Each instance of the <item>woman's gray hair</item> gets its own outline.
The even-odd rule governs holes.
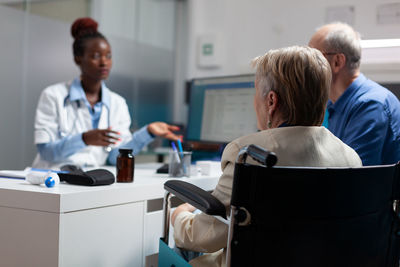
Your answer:
[[[263,97],[267,96],[270,90],[274,91],[278,95],[279,103],[279,109],[284,119],[289,125],[306,126],[318,126],[322,123],[328,98],[328,93],[331,83],[331,70],[328,62],[321,52],[314,48],[297,46],[268,51],[265,55],[255,58],[252,63],[256,70],[256,78],[257,87]]]
[[[336,23],[328,24],[332,26],[329,32],[325,37],[324,44],[325,52],[331,52],[344,53],[346,60],[346,66],[348,70],[352,73],[358,70],[360,66],[361,54],[360,34],[354,30],[351,26],[345,23],[337,22]],[[324,27],[328,25],[323,26]]]

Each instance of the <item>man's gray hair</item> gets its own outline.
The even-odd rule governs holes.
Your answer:
[[[343,53],[346,58],[346,67],[350,72],[354,72],[360,68],[361,53],[360,34],[354,30],[351,26],[345,23],[338,22],[331,24],[333,27],[325,37],[324,44],[326,51],[324,52],[334,52]]]

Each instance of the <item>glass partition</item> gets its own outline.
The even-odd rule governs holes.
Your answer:
[[[22,122],[26,113],[23,97],[24,93],[24,59],[22,51],[24,50],[24,42],[25,38],[24,33],[25,17],[24,13],[17,9],[2,5],[0,5],[0,32],[1,36],[0,63],[0,121],[1,125],[0,130],[0,167],[3,169],[21,167],[24,162],[23,155],[23,133],[26,128],[21,122]],[[18,160],[22,164],[17,164]]]

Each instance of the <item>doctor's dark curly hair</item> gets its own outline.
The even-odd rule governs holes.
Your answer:
[[[98,23],[91,18],[87,17],[85,18],[79,18],[72,24],[71,29],[71,34],[74,39],[73,48],[73,54],[76,58],[76,56],[83,56],[85,49],[85,45],[88,40],[99,38],[104,40],[108,42],[104,35],[97,31]]]

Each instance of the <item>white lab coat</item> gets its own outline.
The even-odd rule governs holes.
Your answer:
[[[37,107],[35,120],[34,143],[39,144],[53,142],[65,137],[82,133],[93,129],[92,124],[91,116],[87,107],[83,101],[69,101],[69,88],[71,83],[59,83],[48,87],[41,94]],[[127,105],[125,99],[108,89],[110,97],[110,110],[103,105],[98,126],[99,129],[105,129],[109,127],[121,133],[122,142],[126,143],[133,137],[129,129],[131,121]],[[68,157],[67,162],[53,163],[42,159],[39,153],[37,155],[32,166],[39,168],[56,168],[67,163],[83,166],[99,166],[105,164],[109,153],[103,147],[97,146],[86,146],[74,154]]]

